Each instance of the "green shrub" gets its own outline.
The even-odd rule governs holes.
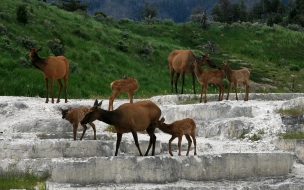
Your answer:
[[[164,19],[163,24],[169,26],[173,26],[174,25],[174,21],[171,19]]]
[[[26,36],[22,36],[24,37],[19,36],[18,38],[17,36],[17,42],[21,44],[23,47],[27,47],[34,48],[38,46],[38,42],[34,39],[32,37]]]
[[[70,67],[70,71],[71,73],[75,73],[78,69],[79,65],[78,67],[78,63],[74,62],[70,60],[69,61]]]
[[[121,50],[123,52],[128,52],[128,46],[126,44],[125,45],[123,41],[119,41],[117,45],[119,50]]]
[[[118,20],[117,23],[120,24],[125,24],[134,23],[134,21],[127,18],[122,18]]]
[[[21,4],[23,5],[19,5],[16,10],[16,13],[18,22],[20,22],[24,24],[26,24],[28,21],[28,17],[27,8],[25,4]]]
[[[5,34],[7,30],[6,26],[5,26],[2,24],[0,24],[0,33],[1,35]]]
[[[261,136],[256,134],[253,134],[253,135],[249,137],[249,140],[253,141],[257,141],[261,139]]]
[[[88,41],[91,40],[90,36],[78,29],[71,32],[73,33],[73,34]]]
[[[289,68],[290,71],[299,71],[302,69],[297,65],[292,64]]]
[[[280,138],[285,139],[304,139],[304,132],[293,132],[291,133],[280,133],[279,136]]]
[[[33,65],[30,60],[29,62],[29,59],[21,58],[20,58],[19,61],[19,65],[20,65],[25,68],[28,68],[33,66]]]
[[[65,49],[65,47],[61,42],[59,39],[55,39],[53,40],[49,40],[47,41],[47,45],[48,47],[55,56],[64,55],[66,47]]]

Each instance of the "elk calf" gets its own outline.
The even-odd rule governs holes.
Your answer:
[[[188,142],[188,148],[186,156],[188,156],[192,142],[190,136],[192,137],[194,145],[194,155],[196,155],[196,139],[195,135],[196,125],[193,119],[189,118],[184,119],[176,121],[170,124],[165,124],[164,122],[165,120],[163,116],[159,121],[153,123],[150,125],[154,128],[158,128],[164,132],[164,133],[171,134],[172,136],[169,141],[169,153],[172,157],[173,156],[171,147],[171,143],[177,136],[178,138],[178,147],[179,149],[178,156],[181,156],[181,145],[182,137],[184,134]]]
[[[245,86],[246,91],[245,94],[244,101],[248,101],[249,97],[249,87],[248,83],[250,74],[250,71],[249,70],[245,68],[238,70],[232,70],[227,62],[228,61],[223,61],[223,62],[220,67],[222,69],[223,69],[226,75],[227,79],[229,83],[228,91],[226,99],[227,101],[229,97],[229,94],[232,83],[234,84],[234,88],[236,96],[236,100],[238,100],[237,91],[237,87],[239,82],[242,82]]]
[[[81,121],[84,117],[89,111],[89,108],[85,107],[78,107],[80,108],[76,108],[72,109],[71,108],[67,109],[64,109],[60,108],[62,115],[62,119],[65,119],[70,122],[73,126],[73,132],[74,140],[76,140],[78,126]],[[81,137],[80,140],[82,140],[87,129],[87,127],[85,124],[81,124],[83,128],[83,132]],[[92,122],[88,123],[92,126],[94,133],[94,140],[96,140],[96,130],[95,126]]]
[[[216,84],[219,88],[219,94],[218,101],[219,101],[223,100],[224,90],[224,86],[222,82],[223,76],[224,78],[224,73],[223,71],[218,69],[208,70],[203,70],[201,66],[202,64],[204,65],[208,65],[208,62],[211,61],[209,56],[204,56],[203,59],[203,61],[197,60],[193,62],[194,67],[194,72],[197,78],[197,79],[202,86],[200,100],[200,104],[202,101],[202,93],[204,93],[204,103],[206,103],[207,102],[206,93],[209,82],[210,83]]]
[[[134,93],[138,88],[138,81],[134,78],[127,78],[125,75],[123,79],[121,79],[113,81],[110,85],[112,91],[112,95],[109,99],[109,102],[108,111],[113,110],[113,103],[115,98],[122,92],[128,92],[129,100],[130,98],[130,103],[133,103],[133,97]]]

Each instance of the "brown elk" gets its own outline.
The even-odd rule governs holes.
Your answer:
[[[203,61],[198,60],[193,62],[194,68],[195,66],[194,72],[196,75],[197,79],[202,86],[200,100],[200,104],[202,101],[202,93],[204,93],[204,103],[208,102],[207,101],[206,94],[207,88],[209,83],[212,83],[217,85],[219,89],[219,94],[218,101],[219,101],[223,100],[224,90],[224,86],[222,82],[222,80],[224,76],[224,71],[217,69],[207,70],[203,70],[201,66],[202,64],[208,66],[211,60],[209,56],[203,56]]]
[[[245,85],[245,94],[244,101],[248,101],[249,97],[249,87],[248,83],[249,81],[250,71],[249,70],[245,68],[238,70],[232,70],[227,62],[228,61],[223,61],[223,62],[220,67],[221,68],[224,70],[229,84],[228,89],[228,91],[226,99],[227,101],[229,98],[229,94],[231,87],[232,83],[234,84],[234,88],[236,96],[236,100],[238,100],[237,91],[238,83],[241,82]]]
[[[36,67],[43,72],[45,82],[46,86],[46,99],[45,103],[48,103],[49,99],[48,96],[49,92],[48,79],[51,79],[51,89],[52,103],[54,103],[54,80],[56,79],[58,83],[59,87],[59,92],[57,102],[58,104],[60,101],[60,97],[62,88],[62,84],[61,79],[64,78],[65,98],[65,103],[67,103],[67,86],[69,70],[69,63],[67,59],[63,56],[50,56],[46,58],[40,58],[38,54],[38,53],[42,48],[37,49],[33,48],[28,48],[30,52],[29,55],[30,58],[35,67]]]
[[[177,94],[177,82],[179,78],[180,75],[182,75],[182,85],[181,94],[183,94],[183,90],[184,84],[185,73],[191,73],[192,75],[192,79],[194,94],[196,93],[195,86],[195,79],[194,68],[192,63],[196,60],[202,58],[202,55],[198,57],[196,57],[193,51],[189,50],[174,50],[169,54],[168,59],[170,73],[171,85],[171,93],[173,93],[173,81],[174,81],[175,87],[175,91]],[[216,66],[212,63],[210,63],[210,67],[215,68]],[[176,72],[176,76],[174,80],[175,71]]]
[[[146,130],[150,137],[150,140],[148,148],[145,154],[146,157],[153,143],[152,151],[152,155],[154,155],[155,149],[156,136],[154,135],[155,128],[151,127],[151,123],[159,120],[161,114],[161,110],[156,104],[149,100],[141,101],[134,103],[126,103],[121,105],[113,111],[109,111],[99,108],[102,102],[98,103],[95,99],[94,105],[86,115],[81,122],[81,124],[84,124],[95,121],[97,119],[106,123],[110,125],[113,125],[117,133],[117,138],[115,156],[117,156],[118,151],[122,137],[122,134],[125,133],[131,132],[134,138],[135,144],[138,149],[140,155],[143,156],[139,146],[137,132]]]
[[[130,103],[133,103],[133,99],[134,93],[138,88],[138,81],[134,78],[127,78],[125,75],[123,79],[121,79],[113,81],[110,85],[112,91],[112,95],[109,99],[108,111],[113,110],[113,103],[115,98],[122,92],[128,92],[129,100],[130,98]]]
[[[178,156],[181,156],[181,145],[183,134],[186,138],[188,142],[188,149],[186,155],[187,157],[189,154],[190,149],[192,142],[190,136],[192,137],[194,145],[194,155],[196,155],[196,139],[195,135],[196,125],[193,119],[189,118],[181,119],[183,120],[174,121],[173,123],[169,124],[165,124],[164,122],[165,120],[163,116],[161,119],[162,120],[152,123],[152,127],[157,128],[158,128],[165,133],[169,134],[173,135],[172,136],[169,141],[169,153],[172,157],[173,156],[171,147],[171,143],[177,136],[178,138],[178,147],[179,149]]]
[[[83,107],[76,108],[72,109],[71,108],[67,109],[64,109],[60,108],[62,115],[62,119],[65,119],[70,122],[73,126],[73,136],[75,141],[76,139],[78,126],[81,121],[84,117],[89,111],[89,108],[83,106]],[[83,132],[81,136],[80,140],[82,140],[87,129],[87,127],[85,124],[81,124],[83,128]],[[96,129],[94,123],[90,122],[88,123],[92,126],[94,133],[94,140],[96,140]]]

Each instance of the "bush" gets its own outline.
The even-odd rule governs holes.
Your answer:
[[[20,58],[19,61],[19,65],[20,65],[25,68],[27,68],[32,67],[32,63],[27,59],[23,58]]]
[[[117,23],[120,24],[125,24],[134,23],[133,20],[131,20],[127,18],[122,18],[118,20]]]
[[[38,42],[32,38],[28,36],[23,36],[25,37],[17,37],[17,42],[21,44],[22,46],[27,48],[28,47],[33,48],[38,46]]]
[[[20,22],[26,24],[28,21],[28,16],[26,6],[25,4],[21,4],[23,5],[19,5],[16,10],[17,19],[19,23]]]
[[[144,56],[148,56],[153,53],[153,50],[154,52],[152,45],[151,47],[151,43],[148,43],[148,44],[141,46],[139,50],[139,53],[143,54]]]
[[[71,73],[75,73],[78,69],[78,63],[74,62],[70,60],[69,61],[70,67],[70,71]]]
[[[5,34],[7,30],[6,26],[5,26],[1,24],[0,25],[0,34]]]
[[[128,46],[123,43],[123,41],[119,41],[117,47],[118,45],[118,49],[124,52],[128,52]]]
[[[291,71],[300,71],[301,69],[298,65],[294,65],[294,64],[290,66],[289,69]]]
[[[47,45],[48,47],[55,56],[64,55],[65,51],[65,47],[61,42],[59,39],[53,39],[55,40],[51,40],[47,41]]]
[[[174,25],[174,21],[170,19],[165,19],[163,22],[163,24],[169,26],[173,26]]]
[[[90,36],[86,34],[80,30],[76,30],[72,31],[73,34],[79,37],[89,41],[90,40],[91,40]]]

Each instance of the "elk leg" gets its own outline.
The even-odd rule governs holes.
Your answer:
[[[77,132],[78,126],[78,124],[74,124],[76,125],[73,125],[73,135],[75,141],[76,139]]]
[[[117,156],[118,151],[122,137],[122,133],[118,133],[117,131],[117,138],[116,147],[115,156]]]
[[[90,122],[89,124],[91,125],[94,132],[94,140],[96,140],[96,128],[94,123]]]
[[[192,141],[189,135],[185,135],[188,142],[188,148],[186,156],[190,155],[189,154],[190,149],[192,142]]]
[[[61,79],[57,79],[57,80],[59,87],[59,91],[57,101],[56,103],[59,103],[60,101],[60,97],[62,89],[62,84]]]
[[[178,139],[178,150],[179,148],[178,156],[181,156],[181,148],[182,136],[179,136]]]
[[[176,73],[176,76],[174,81],[175,85],[175,90],[177,95],[177,82],[179,78],[180,74],[181,73]]]
[[[199,100],[200,104],[202,101],[202,97],[204,86],[205,85],[202,85],[201,89],[200,102]]]
[[[238,100],[237,92],[237,88],[238,84],[236,83],[234,83],[235,90],[234,88],[236,96],[236,100]]]
[[[185,77],[185,72],[183,72],[182,75],[182,85],[181,94],[183,94],[183,90]]]
[[[139,146],[138,137],[136,132],[132,132],[133,137],[135,142],[136,147],[137,147],[141,157],[142,156],[143,156]]]
[[[193,71],[192,76],[193,86],[194,94],[196,94],[195,85],[195,73]]]
[[[170,68],[170,73],[171,87],[171,94],[173,94],[173,83],[174,73],[175,73],[173,69]]]
[[[45,79],[46,89],[46,99],[45,103],[48,103],[49,99],[48,96],[49,92],[48,94],[49,90],[48,89],[48,78],[43,78]]]
[[[171,143],[176,137],[174,136],[172,136],[169,141],[169,153],[172,157],[173,156],[172,152]]]
[[[55,79],[51,78],[51,93],[52,99],[52,103],[54,103],[54,80]]]
[[[67,97],[67,87],[68,75],[65,75],[64,77],[64,81],[65,95],[65,103],[67,103],[68,102]]]
[[[206,87],[205,85],[203,90],[204,92],[204,103],[206,103],[207,102],[206,93],[208,85],[207,83]]]
[[[113,106],[114,100],[120,92],[118,91],[113,91],[113,93],[109,100],[109,104],[108,111],[113,110]]]
[[[232,82],[231,84],[231,82],[227,82],[229,83],[228,86],[228,90],[226,100],[230,99],[229,98],[229,95],[231,87]]]
[[[129,100],[130,98],[130,103],[133,103],[133,93],[135,92],[128,92]]]
[[[83,132],[81,137],[80,140],[82,140],[87,129],[87,127],[84,123],[82,126],[83,128]]]
[[[148,156],[148,153],[150,149],[152,144],[153,144],[152,151],[152,156],[156,155],[155,154],[155,149],[156,135],[155,137],[154,132],[155,128],[148,127],[146,130],[150,137],[149,145],[145,154],[145,156]]]

